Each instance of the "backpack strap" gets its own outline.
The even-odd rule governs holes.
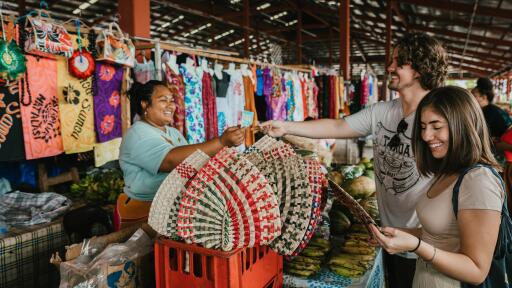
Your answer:
[[[492,167],[487,165],[481,164],[477,164],[475,165],[467,168],[463,170],[463,172],[459,175],[457,180],[453,189],[452,202],[453,211],[455,215],[455,218],[457,218],[458,208],[458,199],[460,186],[462,182],[464,176],[471,170],[475,168],[482,167],[488,168],[500,181],[504,191],[504,196],[505,198],[502,207],[502,215],[509,215],[506,198],[507,196],[506,188],[504,182],[502,178],[496,170]]]

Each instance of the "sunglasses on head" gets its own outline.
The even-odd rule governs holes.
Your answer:
[[[405,120],[404,117],[399,123],[396,129],[396,133],[391,139],[388,143],[387,146],[391,148],[394,148],[400,145],[401,143],[401,141],[399,135],[403,133],[407,130],[408,126],[408,124]]]

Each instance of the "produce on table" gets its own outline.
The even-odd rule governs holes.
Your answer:
[[[330,242],[320,237],[315,235],[311,240],[308,245],[299,255],[291,260],[285,262],[285,271],[289,274],[300,277],[308,277],[314,274],[320,270],[321,266],[326,255],[330,249]]]

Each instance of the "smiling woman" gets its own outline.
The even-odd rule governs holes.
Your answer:
[[[139,115],[141,120],[134,123],[124,136],[120,149],[120,166],[123,171],[125,184],[124,193],[118,198],[117,209],[117,215],[122,223],[124,219],[138,220],[142,221],[147,219],[149,208],[157,190],[163,181],[172,170],[190,155],[199,149],[212,157],[225,146],[237,146],[243,143],[245,130],[235,127],[231,127],[226,130],[223,135],[203,143],[189,145],[181,133],[171,126],[176,108],[172,92],[163,82],[153,80],[143,84],[136,83],[129,93],[132,104],[132,109]]]
[[[483,282],[488,277],[497,241],[500,224],[500,214],[504,200],[504,190],[498,173],[499,167],[492,154],[489,135],[483,114],[476,100],[467,90],[452,86],[432,89],[420,102],[417,109],[414,122],[412,142],[418,170],[423,176],[434,176],[429,186],[417,202],[416,211],[422,228],[414,229],[405,229],[386,227],[381,230],[372,225],[372,231],[378,241],[388,253],[393,254],[406,251],[416,253],[418,257],[412,288],[446,288],[465,287],[466,283],[477,285]]]

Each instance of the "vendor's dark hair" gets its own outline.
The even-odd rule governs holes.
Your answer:
[[[479,78],[477,81],[477,86],[474,88],[479,91],[482,96],[486,96],[489,103],[492,103],[495,96],[493,85],[492,81],[488,78]]]
[[[496,161],[492,153],[489,133],[483,113],[475,98],[465,89],[454,86],[445,86],[447,87],[436,88],[432,90],[422,99],[417,108],[414,122],[413,131],[412,147],[415,155],[416,163],[419,171],[423,176],[459,173],[463,169],[474,165],[478,163],[485,164],[492,166],[499,171],[500,167]],[[434,158],[428,145],[421,137],[421,114],[425,108],[431,108],[438,114],[446,119],[449,129],[449,145],[447,155],[442,159],[438,159]]]
[[[428,90],[443,86],[448,72],[448,57],[446,51],[438,40],[424,33],[410,33],[401,38],[394,47],[398,49],[398,56],[397,63],[399,67],[410,63],[412,68],[420,74],[419,82],[423,89]]]
[[[136,114],[142,115],[144,111],[141,104],[143,101],[148,103],[148,105],[151,105],[151,98],[153,94],[155,87],[160,86],[167,87],[165,83],[161,81],[155,80],[151,80],[144,84],[136,82],[135,81],[128,93],[130,100],[131,104],[131,108]]]

